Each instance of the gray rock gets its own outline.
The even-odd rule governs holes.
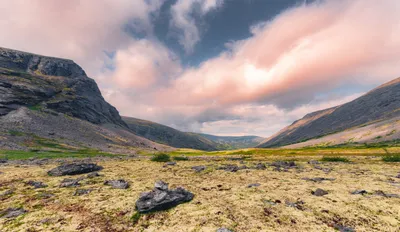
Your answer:
[[[14,190],[10,189],[8,190],[7,190],[4,192],[0,194],[0,200],[3,200],[9,198],[13,193],[14,195]]]
[[[305,205],[304,201],[298,200],[296,202],[292,202],[287,200],[285,202],[286,206],[295,208],[300,210],[304,210],[304,203]]]
[[[79,184],[80,179],[75,179],[65,178],[67,179],[63,179],[61,182],[59,187],[75,187],[80,186],[80,182]]]
[[[369,193],[365,190],[357,190],[355,191],[354,191],[350,194],[357,195],[364,195]]]
[[[3,218],[14,218],[19,216],[28,212],[29,211],[27,211],[22,208],[9,208],[0,212],[0,217]]]
[[[166,162],[163,167],[171,166],[175,166],[177,163],[173,161],[169,162]]]
[[[97,172],[92,172],[94,173],[89,173],[87,176],[87,178],[91,179],[96,177],[100,177],[101,175]]]
[[[70,164],[67,164],[59,166],[47,172],[51,176],[55,176],[74,175],[83,174],[91,172],[98,171],[103,169],[102,167],[92,163],[74,163]]]
[[[333,178],[329,178],[318,177],[314,178],[302,178],[302,180],[310,181],[315,182],[329,181],[333,181],[337,179]]]
[[[254,169],[261,170],[265,170],[266,169],[266,165],[262,163],[258,163],[255,167]]]
[[[249,184],[247,187],[247,188],[258,187],[262,184],[256,183],[251,183],[253,184]]]
[[[311,160],[307,162],[308,164],[312,165],[316,165],[320,164],[320,162],[316,160]]]
[[[375,195],[382,196],[388,198],[400,198],[400,195],[398,194],[389,194],[384,192],[380,190],[379,190],[375,192]]]
[[[234,232],[226,228],[219,228],[219,230],[218,228],[216,232]]]
[[[119,189],[125,189],[129,188],[129,183],[126,181],[122,179],[118,179],[120,180],[108,180],[104,182],[104,184],[112,187],[112,188]]]
[[[396,177],[396,178],[400,178],[400,172]]]
[[[317,190],[310,192],[313,194],[311,195],[318,196],[323,196],[328,194],[328,192],[320,188],[315,189]]]
[[[0,164],[3,164],[8,162],[8,160],[3,158],[0,159]]]
[[[26,184],[31,186],[35,188],[35,189],[40,188],[45,188],[48,186],[42,182],[37,181],[33,181],[31,180],[27,182],[26,183]]]
[[[205,170],[206,168],[206,166],[194,166],[190,168],[192,169],[196,172],[200,172]]]
[[[337,230],[341,232],[355,232],[355,229],[354,229],[350,227],[344,226],[340,224],[334,224],[333,227]]]
[[[288,168],[293,168],[297,167],[296,163],[293,161],[276,161],[272,163],[271,166],[279,168],[290,169]]]
[[[240,167],[236,165],[228,164],[229,165],[224,165],[217,168],[217,170],[224,170],[228,172],[236,172],[243,169],[247,169],[247,167],[246,166],[242,166]]]
[[[79,196],[88,194],[93,190],[91,189],[77,189],[74,193],[73,195],[75,196]]]
[[[188,191],[180,187],[172,190],[168,190],[168,184],[162,181],[157,181],[154,189],[150,192],[146,192],[141,194],[140,198],[136,201],[136,209],[141,213],[146,213],[155,211],[166,210],[176,206],[183,203],[191,201],[193,199],[194,195]]]

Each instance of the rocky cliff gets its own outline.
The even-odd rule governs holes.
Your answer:
[[[89,78],[80,66],[69,60],[44,56],[2,48],[0,48],[0,117],[23,106],[33,109],[48,109],[53,111],[62,113],[97,124],[110,123],[126,127],[117,110],[105,101],[97,85],[93,79]]]

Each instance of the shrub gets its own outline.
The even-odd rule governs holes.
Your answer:
[[[132,224],[135,225],[137,224],[141,216],[142,215],[138,212],[135,212],[131,217]]]
[[[187,161],[190,159],[188,157],[184,156],[176,156],[172,158],[176,161]]]
[[[326,162],[350,162],[347,158],[339,157],[323,157],[321,160],[321,161]]]
[[[168,154],[164,154],[163,153],[159,154],[155,154],[151,159],[151,161],[158,162],[166,162],[170,161],[170,156]]]
[[[391,156],[386,156],[381,159],[385,162],[400,162],[400,155],[389,155]]]

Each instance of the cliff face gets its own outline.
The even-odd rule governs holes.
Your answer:
[[[29,107],[32,109],[48,109],[65,114],[97,124],[110,123],[126,127],[117,110],[105,101],[95,81],[87,76],[83,69],[71,60],[48,57],[2,48],[0,48],[0,117],[23,106]]]

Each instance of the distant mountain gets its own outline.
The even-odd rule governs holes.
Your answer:
[[[70,60],[43,56],[4,48],[0,48],[0,150],[56,150],[60,152],[68,150],[97,149],[109,152],[126,153],[135,153],[136,149],[165,150],[173,148],[158,144],[138,136],[129,131],[128,127],[121,118],[117,110],[104,100],[95,81],[87,76],[83,69]]]
[[[393,119],[400,116],[400,77],[394,80],[378,87],[358,98],[348,103],[339,106],[309,114],[285,128],[276,134],[262,142],[258,147],[277,147],[304,142],[313,139],[317,139],[332,134],[359,127],[363,127],[369,125],[379,122]],[[389,129],[394,124],[388,124]],[[358,142],[354,138],[353,142]],[[375,129],[371,128],[372,132]],[[388,136],[388,139],[393,138]]]
[[[220,150],[229,150],[234,149],[249,148],[257,146],[261,142],[266,138],[264,138],[256,136],[218,136],[206,134],[197,133],[191,133],[193,134],[201,136],[217,144],[217,148]]]
[[[173,147],[180,148],[188,148],[209,151],[216,150],[218,149],[217,144],[210,140],[201,136],[194,134],[182,132],[173,128],[160,124],[153,122],[130,117],[123,117],[123,119],[128,126],[131,131],[137,135],[148,139],[155,142],[168,145]]]

